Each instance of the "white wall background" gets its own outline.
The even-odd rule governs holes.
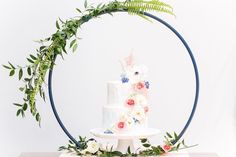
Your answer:
[[[66,56],[64,61],[59,60],[54,76],[54,90],[58,111],[65,123],[74,135],[84,135],[91,136],[87,133],[91,128],[101,126],[101,111],[102,105],[106,104],[106,81],[118,79],[120,70],[118,59],[124,58],[131,50],[136,54],[139,62],[146,64],[149,68],[149,74],[152,84],[150,104],[153,110],[150,114],[150,126],[157,127],[164,131],[180,131],[186,120],[191,109],[194,91],[194,82],[193,71],[189,57],[178,39],[168,30],[159,23],[151,23],[137,17],[127,15],[123,13],[117,13],[114,17],[108,16],[94,20],[86,24],[79,33],[82,38],[77,53]],[[165,15],[159,15],[177,29],[185,38],[194,52],[199,68],[201,83],[201,91],[198,109],[191,125],[185,136],[189,144],[199,143],[199,146],[188,151],[205,152],[216,152],[222,157],[232,157],[236,152],[235,148],[236,144],[236,75],[235,68],[236,50],[235,46],[236,24],[235,19],[236,11],[236,2],[232,0],[206,0],[183,0],[169,1],[175,9],[176,18]],[[25,65],[27,55],[34,52],[38,45],[32,41],[49,36],[55,31],[55,20],[59,17],[63,19],[76,16],[75,8],[84,6],[82,1],[68,0],[40,0],[35,1],[27,0],[0,0],[0,64],[4,64],[8,61],[21,65]],[[53,115],[48,100],[46,104],[38,99],[38,106],[42,114],[42,126],[41,130],[29,114],[23,120],[15,117],[15,108],[11,102],[21,101],[22,94],[16,89],[22,84],[16,80],[8,77],[8,71],[0,67],[0,148],[1,156],[10,157],[16,157],[22,152],[56,151],[59,146],[67,143],[67,138],[59,127]],[[161,137],[157,137],[153,142],[160,141]]]

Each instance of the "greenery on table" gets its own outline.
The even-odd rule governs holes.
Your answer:
[[[190,148],[195,146],[197,145],[188,146],[186,145],[184,140],[181,141],[174,144],[171,144],[178,139],[178,135],[174,132],[172,136],[168,131],[164,137],[164,145],[159,145],[155,146],[150,143],[147,138],[143,139],[140,139],[141,145],[141,147],[136,150],[134,151],[136,152],[131,152],[131,151],[130,147],[127,148],[127,152],[123,153],[118,151],[114,151],[112,146],[111,148],[107,147],[105,149],[100,147],[96,147],[96,149],[92,150],[92,154],[89,150],[87,144],[91,141],[96,141],[93,139],[88,139],[87,141],[86,137],[81,137],[80,135],[78,143],[81,145],[79,146],[75,144],[71,141],[68,142],[70,143],[66,146],[61,146],[58,151],[63,151],[67,153],[71,153],[75,154],[79,156],[94,155],[101,157],[111,157],[118,156],[122,157],[129,156],[159,156],[167,153],[170,152],[178,151],[184,149]],[[99,146],[100,144],[96,142]]]
[[[39,95],[45,102],[45,92],[43,84],[45,83],[46,77],[47,72],[52,69],[55,64],[56,57],[59,56],[63,57],[63,55],[68,53],[69,49],[75,52],[78,46],[78,42],[79,36],[77,32],[80,27],[91,19],[98,17],[104,14],[108,14],[112,15],[112,13],[121,11],[125,11],[132,15],[137,15],[144,18],[150,20],[142,14],[146,11],[154,11],[166,13],[173,15],[173,10],[171,6],[165,3],[158,0],[128,0],[121,2],[115,0],[106,4],[101,3],[96,6],[90,5],[85,0],[84,7],[84,12],[77,8],[78,15],[74,18],[64,21],[60,19],[56,21],[56,25],[57,31],[49,37],[38,41],[40,45],[34,54],[30,54],[27,58],[27,64],[24,66],[16,66],[9,62],[7,65],[2,65],[9,70],[9,75],[12,76],[16,75],[24,84],[18,89],[24,93],[23,102],[21,103],[14,103],[18,108],[16,115],[24,117],[25,115],[25,111],[30,110],[31,113],[40,124],[41,117],[36,105],[36,96]]]

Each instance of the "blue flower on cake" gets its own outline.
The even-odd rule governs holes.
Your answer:
[[[148,90],[150,86],[149,81],[145,81],[145,85]]]
[[[121,78],[122,83],[128,83],[129,82],[129,78],[124,74],[123,75],[122,73]]]

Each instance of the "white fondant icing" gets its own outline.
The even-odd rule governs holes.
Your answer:
[[[125,115],[126,111],[127,113],[127,108],[126,108],[122,106],[120,105],[122,104],[116,104],[118,105],[110,106],[103,106],[103,128],[112,128],[114,124],[118,121],[121,116]]]
[[[125,101],[126,98],[130,91],[130,89],[131,87],[129,83],[123,83],[120,81],[109,81],[107,84],[107,105],[113,106],[117,106],[118,104],[118,106],[122,105]]]

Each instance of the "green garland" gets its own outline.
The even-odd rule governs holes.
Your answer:
[[[198,145],[194,145],[188,146],[186,145],[184,140],[178,142],[173,145],[172,143],[178,139],[178,135],[174,132],[172,136],[168,131],[164,137],[164,145],[155,145],[157,146],[151,145],[151,143],[146,138],[144,139],[140,139],[141,145],[142,146],[133,152],[131,151],[130,147],[128,147],[126,153],[121,153],[123,152],[113,150],[113,147],[111,147],[101,148],[100,144],[95,140],[93,139],[88,139],[88,140],[84,137],[79,136],[79,139],[80,147],[77,147],[73,142],[69,140],[69,144],[66,146],[61,146],[58,151],[63,151],[66,153],[72,153],[78,156],[89,156],[93,155],[101,157],[112,157],[117,156],[121,157],[132,156],[159,156],[165,154],[169,152],[173,152],[197,146]],[[95,147],[91,147],[90,143],[91,141],[96,145],[98,145]]]
[[[60,19],[56,21],[56,25],[57,31],[49,37],[45,39],[36,41],[40,43],[40,47],[36,50],[36,54],[30,54],[27,60],[27,66],[14,66],[12,63],[8,62],[10,64],[2,66],[10,71],[9,75],[12,76],[18,73],[18,79],[25,83],[23,86],[18,89],[24,93],[23,103],[14,103],[18,108],[16,115],[24,117],[25,116],[25,112],[29,109],[33,117],[40,123],[41,117],[36,105],[36,96],[39,94],[41,98],[45,101],[45,94],[43,85],[45,82],[47,72],[55,65],[55,60],[58,55],[62,57],[65,54],[67,54],[70,48],[74,53],[78,46],[77,42],[79,38],[77,34],[77,30],[85,23],[92,19],[104,14],[108,14],[112,15],[112,13],[120,11],[126,11],[132,15],[137,15],[144,18],[150,20],[142,14],[146,11],[154,11],[166,13],[173,15],[173,10],[171,6],[165,3],[158,0],[128,0],[121,2],[115,0],[107,4],[99,4],[95,7],[91,5],[88,5],[87,1],[85,1],[84,6],[84,11],[79,10],[81,9],[76,9],[79,14],[76,18],[72,18],[68,20],[64,21]]]

